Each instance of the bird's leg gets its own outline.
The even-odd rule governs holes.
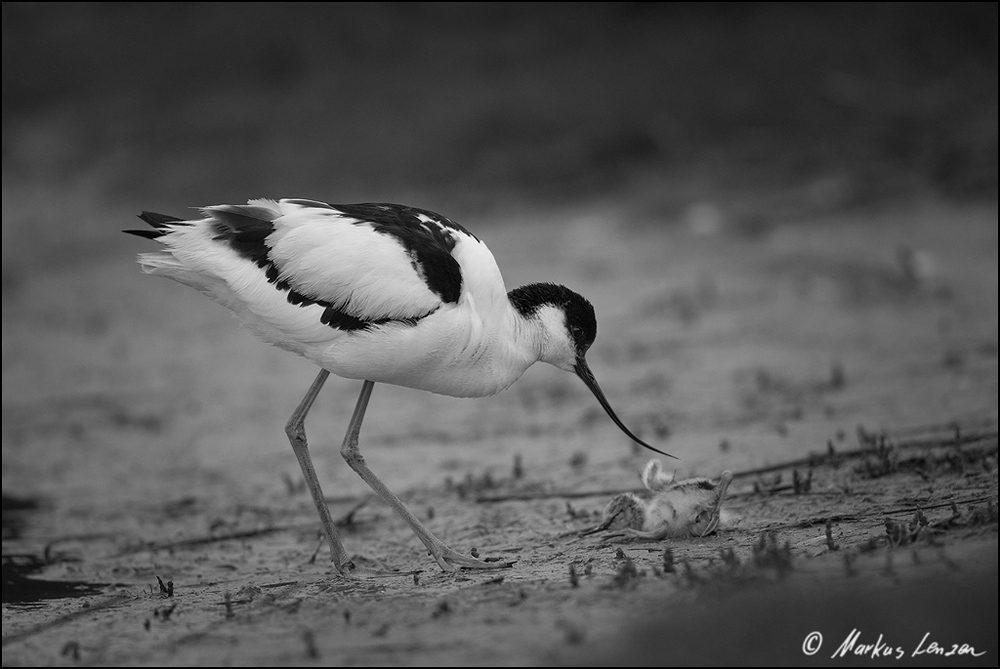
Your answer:
[[[509,562],[487,562],[461,554],[449,547],[433,535],[374,474],[367,465],[359,449],[358,442],[361,426],[374,383],[366,380],[363,385],[357,404],[340,452],[348,464],[375,492],[379,494],[408,525],[427,548],[430,554],[444,571],[454,571],[459,568],[493,569],[509,567],[513,564]]]
[[[695,536],[705,536],[715,531],[720,523],[720,515],[722,502],[733,479],[732,471],[726,470],[722,473],[716,492],[716,498],[711,511],[711,515],[709,518],[709,522],[705,530]]]
[[[300,465],[307,486],[311,494],[319,515],[324,532],[331,551],[334,567],[340,575],[348,575],[354,565],[347,557],[323,494],[308,450],[304,424],[306,416],[329,375],[328,371],[323,369],[319,373],[307,393],[286,424],[285,431]]]
[[[655,530],[645,531],[632,528],[625,528],[609,533],[602,538],[603,541],[626,540],[632,539],[657,541],[676,536],[677,532],[669,523],[663,522]]]

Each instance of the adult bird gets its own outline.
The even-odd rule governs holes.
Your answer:
[[[248,328],[265,341],[313,361],[322,369],[284,428],[317,508],[337,572],[345,576],[356,570],[341,543],[308,452],[303,421],[330,373],[364,382],[341,449],[344,459],[408,524],[443,571],[465,568],[494,568],[498,565],[456,552],[432,534],[369,469],[357,445],[360,429],[374,383],[381,382],[460,397],[487,397],[512,385],[532,363],[543,361],[580,376],[614,422],[638,444],[667,456],[635,436],[616,416],[584,358],[596,335],[595,309],[585,298],[559,284],[533,283],[508,292],[493,256],[481,240],[450,219],[426,210],[394,204],[331,204],[303,199],[255,199],[245,204],[201,207],[201,217],[183,219],[147,212],[139,215],[152,229],[124,231],[160,242],[164,250],[137,256],[143,272],[167,277],[194,288],[231,310]]]

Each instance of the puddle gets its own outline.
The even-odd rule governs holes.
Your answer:
[[[23,530],[30,522],[30,515],[39,508],[39,503],[36,499],[11,497],[4,495],[2,499],[2,533],[4,544],[4,553],[2,557],[2,604],[31,604],[48,600],[100,594],[106,584],[77,581],[57,581],[30,577],[41,571],[48,565],[42,556],[25,553],[6,553],[7,548],[20,537]]]

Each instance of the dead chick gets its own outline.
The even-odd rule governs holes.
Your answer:
[[[733,478],[729,470],[723,472],[717,484],[706,478],[692,478],[674,483],[673,477],[664,474],[659,460],[651,460],[644,468],[641,477],[644,487],[653,494],[647,501],[631,493],[622,494],[612,499],[603,512],[604,521],[595,528],[585,531],[584,535],[611,530],[605,539],[635,539],[658,540],[691,536],[700,537],[713,533],[718,527],[722,501]]]

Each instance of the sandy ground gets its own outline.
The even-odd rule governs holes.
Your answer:
[[[281,428],[315,373],[309,363],[254,341],[220,308],[187,288],[140,275],[132,256],[149,245],[135,238],[122,256],[72,265],[5,291],[3,431],[4,555],[36,560],[34,578],[90,584],[84,596],[11,604],[4,572],[3,665],[378,664],[403,665],[757,663],[875,663],[888,651],[905,663],[997,663],[997,207],[919,199],[759,223],[731,201],[704,202],[676,212],[634,206],[636,192],[605,202],[461,222],[488,241],[511,287],[539,279],[566,283],[593,300],[601,326],[590,363],[622,419],[645,438],[676,455],[678,477],[736,474],[721,530],[704,538],[624,542],[581,536],[616,491],[635,490],[648,453],[634,451],[578,380],[553,368],[532,367],[513,388],[491,399],[461,400],[377,385],[360,442],[368,463],[435,532],[458,549],[515,561],[513,568],[487,573],[442,574],[400,520],[346,467],[337,451],[359,384],[333,378],[307,422],[313,456],[335,517],[343,517],[346,547],[362,565],[421,572],[415,577],[347,580],[336,576],[318,539],[317,518]],[[14,514],[6,498],[36,499],[37,507]]]

